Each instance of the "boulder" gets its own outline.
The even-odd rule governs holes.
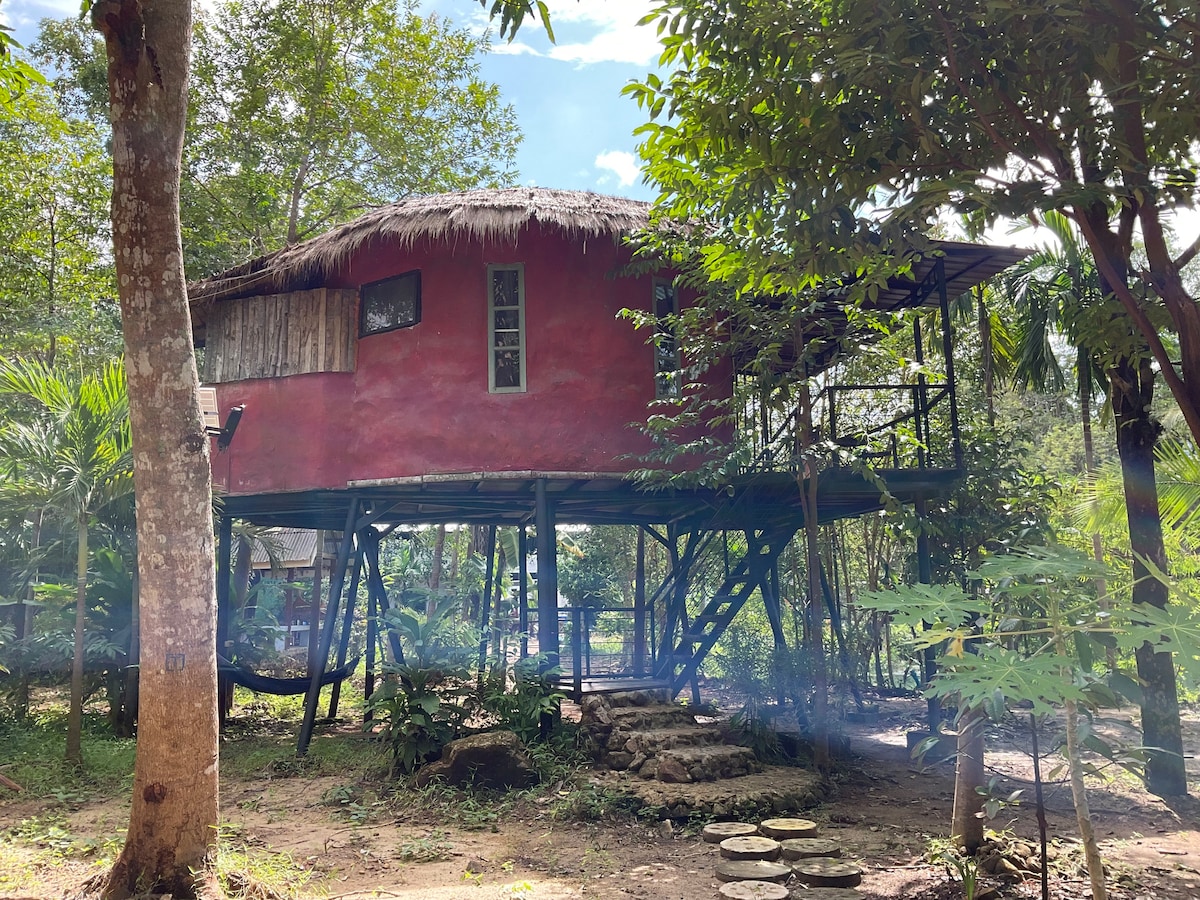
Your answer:
[[[675,758],[667,757],[659,759],[656,774],[657,779],[661,782],[679,784],[688,783],[692,780],[685,766]]]
[[[498,790],[530,787],[539,781],[538,775],[519,738],[511,731],[495,731],[474,735],[450,742],[443,749],[441,758],[419,770],[415,780],[417,786],[421,787],[439,779],[456,786],[472,786]]]

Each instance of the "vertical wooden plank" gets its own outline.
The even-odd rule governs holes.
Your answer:
[[[326,347],[327,333],[326,329],[327,291],[324,289],[318,289],[319,297],[318,328],[318,365],[323,366],[326,355]]]

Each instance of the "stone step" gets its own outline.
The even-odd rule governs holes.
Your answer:
[[[831,783],[809,770],[792,767],[768,766],[763,772],[724,781],[706,781],[681,784],[666,783],[650,778],[631,778],[613,773],[601,773],[595,776],[596,783],[608,789],[634,796],[647,814],[662,819],[684,820],[696,815],[712,818],[738,818],[742,821],[757,821],[765,815],[779,815],[812,808],[827,797],[832,789]]]
[[[694,713],[686,707],[674,705],[637,706],[611,708],[608,712],[614,730],[637,731],[659,730],[673,727],[692,726],[696,724]]]
[[[704,746],[681,747],[660,750],[656,755],[653,777],[661,781],[680,783],[708,781],[742,777],[762,770],[762,766],[750,748],[720,744]],[[640,774],[647,776],[644,766]]]
[[[634,753],[641,752],[653,755],[664,750],[688,747],[708,746],[720,744],[722,740],[721,731],[711,726],[693,725],[685,725],[667,728],[632,732],[621,749]]]

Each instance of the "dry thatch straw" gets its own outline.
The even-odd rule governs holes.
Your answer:
[[[408,198],[373,210],[318,237],[256,259],[189,286],[189,296],[193,305],[263,293],[278,293],[309,288],[362,247],[377,240],[394,242],[398,247],[410,247],[420,239],[465,238],[491,240],[514,238],[526,227],[536,222],[579,237],[621,237],[648,225],[649,203],[585,192],[526,187],[468,191]]]

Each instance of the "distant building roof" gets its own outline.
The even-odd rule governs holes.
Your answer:
[[[263,534],[262,539],[252,543],[251,562],[252,568],[258,570],[313,568],[317,550],[317,532],[313,530],[281,527],[269,529]]]

